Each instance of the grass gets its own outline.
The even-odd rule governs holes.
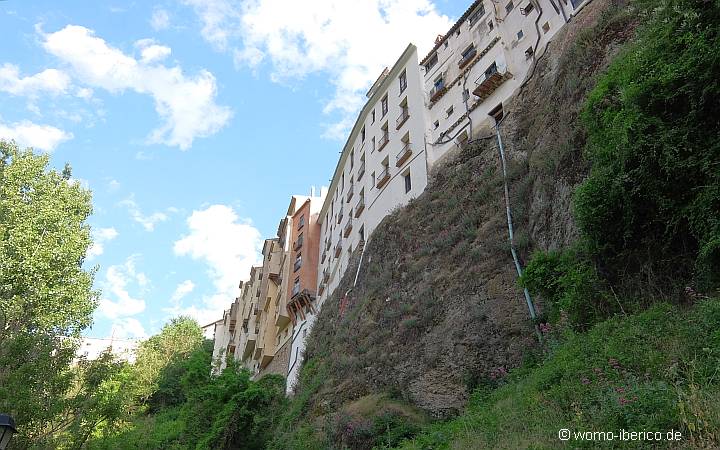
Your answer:
[[[596,326],[587,333],[565,332],[565,336],[550,336],[550,354],[543,362],[526,366],[510,374],[496,390],[476,389],[464,415],[451,421],[432,425],[414,438],[407,440],[399,447],[404,449],[557,448],[563,444],[555,434],[562,428],[580,431],[662,431],[677,430],[683,434],[682,445],[688,448],[718,448],[720,442],[720,299],[704,301],[687,310],[663,303],[635,316],[613,318]],[[605,442],[607,448],[644,448],[648,443]],[[595,447],[576,441],[565,444],[571,447]],[[662,442],[657,446],[675,448],[677,443]]]

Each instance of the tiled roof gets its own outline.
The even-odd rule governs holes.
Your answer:
[[[471,5],[463,14],[460,18],[450,29],[444,36],[441,40],[438,40],[432,50],[421,60],[420,64],[424,65],[427,61],[440,46],[444,42],[451,36],[468,17],[471,13],[483,0],[475,0]]]

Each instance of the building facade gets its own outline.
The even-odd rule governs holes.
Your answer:
[[[321,245],[318,288],[320,306],[337,286],[349,263],[350,256],[355,249],[362,245],[382,219],[394,209],[405,204],[424,190],[427,184],[427,172],[425,134],[425,110],[422,83],[418,67],[416,46],[410,44],[391,69],[386,68],[367,94],[368,101],[361,111],[342,152],[320,213],[320,233]]]
[[[427,110],[428,163],[431,167],[451,150],[482,133],[486,134],[502,114],[502,106],[521,86],[539,55],[543,52],[547,44],[566,22],[576,7],[561,0],[476,0],[447,33],[438,37],[433,48],[420,62]]]

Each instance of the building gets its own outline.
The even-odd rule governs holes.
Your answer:
[[[318,271],[321,275],[317,289],[320,305],[337,286],[348,265],[351,253],[362,245],[382,219],[394,209],[405,204],[424,190],[427,184],[427,172],[425,134],[425,109],[422,82],[418,68],[416,47],[410,44],[390,70],[386,68],[367,94],[368,100],[359,115],[342,152],[320,213],[321,256]]]
[[[563,0],[476,0],[447,33],[438,37],[433,48],[420,62],[427,108],[428,163],[430,167],[450,150],[477,136],[482,129],[485,135],[496,119],[502,116],[502,106],[521,86],[537,57],[575,9],[574,2],[568,4]]]
[[[292,243],[289,261],[291,266],[288,280],[290,288],[286,297],[286,308],[293,330],[291,334],[289,364],[287,374],[287,387],[288,391],[292,388],[296,381],[299,369],[301,365],[305,346],[305,338],[314,321],[319,307],[316,301],[317,296],[318,264],[320,245],[320,236],[319,213],[326,193],[322,191],[320,197],[311,196],[303,199],[293,197],[288,212],[290,227],[287,235]]]

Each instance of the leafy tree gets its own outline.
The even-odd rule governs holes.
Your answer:
[[[49,156],[36,154],[30,149],[22,150],[12,143],[0,141],[0,409],[13,415],[19,425],[20,435],[15,442],[20,448],[27,444],[27,439],[46,435],[49,422],[65,409],[65,395],[73,377],[68,370],[73,358],[80,332],[88,326],[97,300],[97,293],[92,290],[94,272],[84,270],[82,266],[88,248],[91,243],[89,226],[85,223],[92,210],[90,192],[72,181],[69,166],[61,173],[49,168]]]

